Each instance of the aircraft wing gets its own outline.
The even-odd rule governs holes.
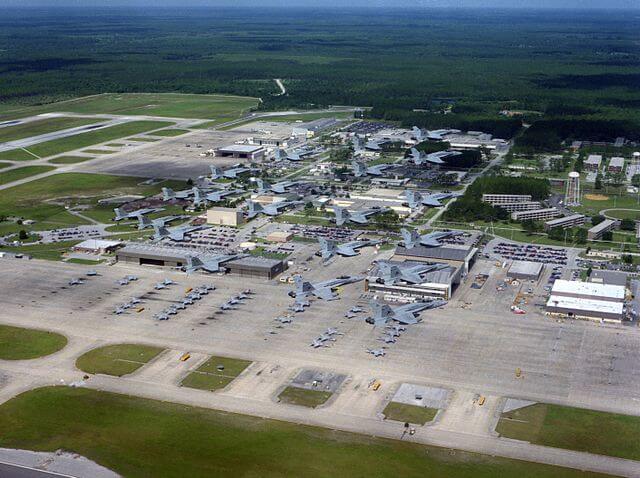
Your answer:
[[[412,325],[416,324],[421,321],[415,317],[413,313],[409,312],[400,312],[396,311],[392,319],[404,325]]]
[[[422,282],[423,280],[420,275],[419,273],[411,271],[405,271],[407,270],[401,272],[402,276],[402,278],[408,282],[415,283],[413,284],[418,284]]]
[[[368,224],[368,220],[366,216],[360,213],[355,212],[357,213],[352,213],[350,219],[351,221],[360,224]]]
[[[436,207],[442,206],[442,204],[439,199],[439,198],[431,196],[426,196],[422,198],[422,202],[424,205]]]
[[[445,237],[443,236],[438,237],[437,235],[428,234],[420,237],[420,244],[429,247],[437,247],[441,245],[439,241],[440,238]]]
[[[336,252],[341,255],[349,257],[357,256],[358,254],[352,246],[342,245],[341,245],[337,247]]]
[[[329,287],[324,287],[320,288],[317,288],[313,290],[314,295],[318,297],[323,300],[333,300],[337,298],[337,295],[334,293],[332,291]]]

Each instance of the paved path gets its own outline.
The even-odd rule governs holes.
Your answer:
[[[280,93],[275,96],[281,96],[286,94],[286,90],[281,79],[274,79],[274,80],[281,91]]]

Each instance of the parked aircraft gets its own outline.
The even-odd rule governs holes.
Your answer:
[[[338,295],[334,293],[335,289],[344,285],[360,281],[364,278],[361,276],[346,276],[313,284],[304,280],[300,275],[294,275],[294,282],[296,286],[296,290],[289,293],[290,296],[295,298],[297,304],[305,300],[309,295],[313,295],[323,300],[334,300],[338,299]]]
[[[415,148],[411,148],[410,152],[409,161],[410,161],[417,165],[421,165],[427,163],[438,165],[446,164],[445,163],[444,159],[451,157],[459,156],[463,153],[456,151],[440,151],[426,154],[421,152]]]
[[[164,210],[164,208],[144,208],[140,209],[130,212],[126,212],[119,208],[113,208],[116,215],[114,219],[116,221],[127,219],[136,219],[141,216],[157,212]]]
[[[416,302],[394,307],[371,300],[370,305],[373,312],[373,316],[367,318],[365,322],[378,326],[383,326],[392,321],[405,325],[410,325],[417,324],[421,320],[418,316],[422,311],[439,307],[448,303],[440,298],[429,302]]]
[[[460,231],[436,231],[426,234],[420,234],[415,230],[410,231],[404,228],[400,230],[403,238],[403,244],[405,248],[410,249],[414,248],[417,244],[428,247],[437,247],[443,244],[438,240],[462,234]]]
[[[385,353],[384,347],[379,349],[367,349],[367,353],[371,354],[375,357],[378,357],[385,356],[386,351]]]
[[[227,270],[220,265],[239,256],[236,254],[233,255],[199,256],[195,256],[188,255],[186,258],[187,262],[185,269],[188,274],[201,269],[210,272],[218,272]]]
[[[286,160],[295,162],[304,160],[305,157],[314,154],[315,150],[311,148],[304,147],[299,149],[286,153]]]
[[[293,323],[292,322],[292,318],[288,316],[279,316],[281,317],[277,317],[275,320],[283,324]]]
[[[248,214],[248,218],[250,219],[257,216],[260,213],[271,216],[276,216],[282,213],[282,209],[300,204],[302,201],[282,201],[274,203],[269,204],[264,206],[259,203],[252,201],[247,201],[248,207],[249,207]]]
[[[180,191],[173,191],[171,188],[165,187],[162,188],[163,197],[163,201],[169,201],[173,199],[187,199],[194,195],[193,189],[189,189]]]
[[[204,205],[208,202],[217,202],[222,201],[225,197],[237,194],[243,193],[244,191],[240,189],[223,190],[207,192],[203,191],[195,186],[192,190],[193,190],[193,195],[194,197],[193,202],[195,206]]]
[[[388,209],[384,208],[375,207],[367,210],[351,212],[344,208],[333,206],[333,211],[335,215],[335,221],[337,226],[340,226],[349,221],[359,224],[368,224],[368,217],[385,212]]]
[[[329,240],[323,237],[319,237],[318,240],[321,248],[318,254],[326,261],[336,254],[347,257],[350,257],[359,255],[358,250],[363,247],[377,245],[381,241],[369,240],[359,240],[338,244],[335,241]]]

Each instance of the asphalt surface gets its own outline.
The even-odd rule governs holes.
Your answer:
[[[63,477],[67,478],[73,475],[69,475],[61,474],[44,470],[39,470],[34,468],[0,462],[0,478],[58,478]],[[79,476],[76,478],[85,478]]]

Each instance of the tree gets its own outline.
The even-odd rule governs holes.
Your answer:
[[[626,264],[632,264],[633,262],[633,256],[629,254],[626,254],[622,255],[622,261]]]
[[[398,228],[399,221],[399,217],[397,213],[393,210],[390,210],[374,215],[374,223],[377,228],[384,230],[394,230]]]
[[[634,231],[635,229],[635,221],[631,220],[633,219],[622,219],[620,224],[620,228],[621,230],[630,231]]]
[[[602,222],[606,219],[603,215],[596,215],[591,218],[591,222],[593,226],[597,225]]]
[[[595,180],[594,188],[598,190],[601,189],[602,189],[602,178],[600,173],[598,173]]]
[[[190,178],[186,181],[186,185],[189,187],[192,187],[194,183],[192,179]]]
[[[613,232],[611,231],[607,231],[602,234],[602,240],[605,241],[612,241],[613,239]]]
[[[525,232],[530,235],[531,234],[538,231],[542,230],[542,227],[540,223],[531,219],[529,219],[521,222],[522,227]]]
[[[562,241],[565,239],[565,230],[561,228],[553,228],[548,231],[548,237],[553,240]]]
[[[587,242],[588,234],[587,230],[583,228],[579,228],[575,230],[574,235],[574,239],[576,243],[580,244],[584,244]]]
[[[305,204],[303,212],[306,217],[313,215],[315,209],[312,202],[310,201]]]
[[[640,174],[634,174],[631,179],[631,184],[635,187],[640,187]]]
[[[27,232],[23,229],[21,229],[18,236],[20,240],[24,240],[28,239],[29,236]]]

